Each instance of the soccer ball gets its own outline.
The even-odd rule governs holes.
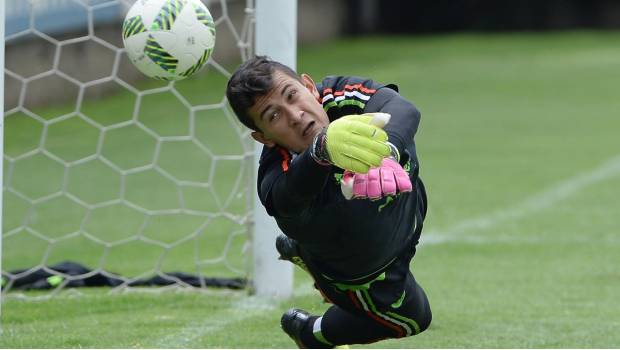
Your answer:
[[[141,72],[150,77],[163,80],[178,80],[183,79],[197,72],[204,66],[212,52],[215,42],[215,27],[213,19],[208,9],[200,0],[138,0],[129,10],[123,23],[122,32],[124,46],[131,61]]]

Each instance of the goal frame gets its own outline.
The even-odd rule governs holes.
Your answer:
[[[252,243],[252,278],[251,293],[261,297],[267,297],[286,298],[292,296],[293,284],[293,265],[287,262],[280,261],[274,245],[275,238],[280,232],[274,220],[266,212],[260,201],[254,188],[257,171],[253,175],[253,182],[249,190],[253,193],[253,205],[248,230],[250,239]],[[256,54],[266,55],[296,69],[297,31],[297,0],[247,0],[247,7],[253,7],[254,15],[254,50]],[[5,26],[6,6],[4,1],[0,1],[0,38],[2,45],[0,49],[0,65],[4,71],[5,35]],[[0,77],[0,107],[3,115],[0,121],[0,154],[4,154],[4,73]],[[2,249],[3,233],[2,224],[3,190],[0,194],[0,272],[2,268]],[[254,148],[254,169],[257,170],[262,145],[257,143]],[[3,163],[0,163],[0,183],[3,183]],[[0,293],[0,321],[2,315],[2,293]],[[0,322],[0,333],[2,330]]]
[[[2,74],[0,74],[0,111],[1,115],[0,122],[0,155],[4,155],[4,79],[4,71],[5,33],[5,1],[0,1],[0,67],[2,67]],[[0,271],[2,271],[2,254],[3,220],[2,222],[3,214],[3,189],[0,193]],[[2,334],[2,294],[0,291],[0,334]],[[3,171],[3,160],[0,164],[0,184],[2,184],[2,188],[4,188]]]
[[[256,190],[251,189],[254,195],[252,239],[253,255],[253,291],[257,296],[286,298],[292,296],[293,286],[293,264],[279,259],[274,243],[279,231],[274,219],[268,216],[258,197]],[[297,0],[255,0],[255,52],[259,55],[266,55],[296,70],[297,32]],[[258,163],[263,145],[257,142],[254,149],[255,177],[258,170]]]

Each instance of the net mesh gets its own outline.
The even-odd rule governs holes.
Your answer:
[[[20,0],[7,2],[6,62],[5,67],[5,140],[3,198],[3,294],[15,288],[15,281],[39,269],[59,274],[61,278],[48,280],[54,294],[76,280],[97,274],[118,278],[123,282],[114,289],[125,288],[137,280],[153,276],[168,277],[183,286],[190,286],[171,272],[185,272],[198,276],[200,286],[206,286],[205,277],[246,277],[249,270],[247,256],[253,146],[247,134],[227,106],[223,91],[231,70],[250,55],[253,21],[252,1],[211,1],[206,3],[215,19],[217,38],[214,52],[201,72],[183,81],[167,83],[145,78],[129,62],[122,45],[121,20],[134,1],[116,0]],[[91,272],[72,276],[52,271],[49,267],[64,261],[77,262],[89,268]]]

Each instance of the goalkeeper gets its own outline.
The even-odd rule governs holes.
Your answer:
[[[281,318],[281,327],[300,347],[327,348],[345,344],[370,343],[384,339],[411,336],[426,330],[431,322],[431,313],[427,297],[410,270],[410,263],[415,253],[426,211],[426,196],[423,184],[418,176],[419,168],[414,141],[420,118],[418,110],[398,94],[396,85],[383,85],[358,77],[329,76],[317,85],[306,73],[299,76],[288,67],[263,56],[257,56],[243,63],[229,80],[226,93],[230,104],[240,121],[253,131],[252,137],[264,145],[258,172],[258,192],[262,203],[284,233],[276,239],[276,246],[282,258],[293,262],[310,272],[322,296],[333,305],[320,317],[299,309],[289,309]]]

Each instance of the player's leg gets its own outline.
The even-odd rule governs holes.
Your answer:
[[[411,273],[409,273],[410,279],[406,279],[402,295],[396,300],[388,295],[394,295],[393,290],[402,284],[384,280],[374,282],[367,291],[362,289],[354,291],[349,291],[348,295],[359,312],[352,313],[336,306],[330,308],[324,315],[321,324],[322,336],[335,344],[346,344],[369,343],[384,339],[403,337],[418,334],[428,328],[432,317],[428,300],[424,291],[416,282]]]
[[[311,315],[302,310],[291,309],[282,316],[282,329],[301,347],[330,347],[334,345],[368,343],[387,338],[403,337],[417,334],[426,329],[430,323],[432,317],[428,300],[423,290],[417,283],[409,270],[409,264],[415,252],[415,247],[410,251],[406,251],[382,274],[362,285],[335,284],[322,278],[315,279],[317,288],[323,294],[324,298],[334,304],[322,317]],[[308,266],[298,264],[302,261],[295,240],[283,236],[278,241],[277,248],[283,258],[296,263],[309,272]]]
[[[366,295],[357,295],[360,302],[365,301],[369,313],[372,313],[374,318],[384,323],[389,324],[394,331],[392,337],[398,338],[419,334],[428,328],[432,319],[432,314],[427,296],[423,289],[416,281],[411,272],[407,271],[404,282],[396,281],[389,281],[389,272],[386,280],[373,284]],[[395,292],[399,296],[395,299]]]
[[[319,279],[318,284],[320,288],[333,304],[322,317],[311,315],[302,310],[290,309],[282,318],[282,329],[302,347],[328,347],[336,345],[368,343],[387,338],[399,338],[417,334],[428,328],[432,318],[429,302],[423,289],[418,285],[409,269],[410,256],[414,253],[408,253],[398,259],[384,272],[362,285],[354,284],[335,283]]]
[[[429,326],[432,317],[429,304],[425,293],[409,273],[410,277],[406,282],[405,287],[400,298],[394,298],[393,290],[399,286],[391,286],[389,281],[365,290],[361,289],[347,291],[338,295],[327,293],[333,299],[335,304],[327,310],[323,316],[311,315],[302,310],[292,309],[282,316],[282,328],[300,347],[325,348],[346,344],[362,344],[375,342],[383,339],[404,337],[417,334],[425,330]],[[386,298],[390,299],[389,305],[385,305]]]
[[[292,309],[283,315],[282,320],[282,328],[297,344],[301,348],[333,348],[334,346],[351,344],[370,343],[387,338],[391,337],[391,331],[383,327],[377,327],[377,324],[364,315],[354,314],[344,310],[338,306],[332,305],[323,316],[312,315],[302,310],[296,309]]]
[[[424,291],[417,283],[409,271],[404,280],[390,280],[390,271],[387,272],[385,279],[373,282],[368,289],[347,290],[347,294],[355,308],[356,312],[349,310],[345,313],[336,309],[330,309],[324,316],[324,326],[322,327],[325,338],[336,344],[343,344],[366,343],[386,338],[397,338],[417,335],[429,327],[432,315],[427,297]],[[363,318],[365,321],[353,322],[352,317]]]
[[[280,234],[276,239],[276,248],[279,254],[280,254],[279,259],[288,261],[299,267],[308,273],[313,279],[315,281],[314,286],[321,294],[326,302],[332,303],[329,299],[318,286],[316,282],[316,278],[309,266],[307,266],[302,257],[299,249],[297,241],[284,235],[285,234]]]
[[[357,292],[356,297],[361,305],[367,305],[364,309],[382,319],[393,324],[396,332],[395,337],[400,337],[418,334],[428,328],[432,319],[432,315],[429,302],[425,292],[415,279],[410,269],[411,260],[415,252],[415,248],[408,252],[404,252],[386,271],[383,278],[372,283],[366,293]]]
[[[285,234],[280,234],[276,239],[276,249],[280,255],[278,259],[289,261],[294,264],[301,268],[307,272],[310,273],[305,263],[301,257],[299,250],[297,241],[284,235]]]

